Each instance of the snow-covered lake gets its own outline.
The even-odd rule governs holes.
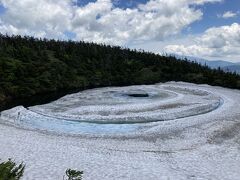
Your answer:
[[[69,95],[48,104],[25,108],[20,106],[3,112],[2,115],[2,119],[8,124],[29,129],[41,130],[58,133],[72,134],[76,135],[81,134],[110,134],[138,132],[139,130],[143,130],[147,123],[153,122],[174,120],[186,117],[207,113],[215,110],[220,107],[224,100],[219,96],[211,92],[192,87],[181,87],[173,85],[155,84],[156,85],[140,86],[117,87],[93,89]]]
[[[0,120],[0,158],[4,160],[11,157],[19,162],[24,161],[27,165],[24,179],[62,179],[64,172],[67,168],[76,168],[84,171],[84,179],[219,179],[238,179],[240,175],[240,110],[240,91],[218,87],[177,82],[170,82],[162,84],[122,87],[101,88],[89,90],[69,95],[48,104],[25,108],[21,106],[2,112]]]

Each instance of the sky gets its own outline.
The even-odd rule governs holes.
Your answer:
[[[210,60],[224,60],[234,62],[240,62],[240,0],[0,0],[0,33],[12,35],[25,35],[37,37],[58,39],[63,40],[82,40],[91,42],[102,43],[137,49],[141,49],[161,54],[173,54],[203,58]]]

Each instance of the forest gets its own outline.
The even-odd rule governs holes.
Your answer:
[[[31,37],[0,35],[0,110],[6,109],[16,105],[33,105],[53,100],[59,97],[69,93],[91,88],[107,86],[121,86],[141,84],[151,84],[160,82],[175,81],[182,81],[200,84],[205,84],[214,85],[231,88],[240,89],[240,76],[235,73],[227,73],[220,69],[211,69],[207,66],[203,66],[192,61],[184,60],[180,60],[173,56],[163,56],[149,52],[133,50],[117,46],[113,46],[102,44],[89,43],[81,41],[66,41],[42,39]],[[35,98],[35,102],[30,100]]]

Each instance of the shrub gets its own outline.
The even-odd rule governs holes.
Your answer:
[[[79,171],[70,169],[67,169],[66,172],[66,174],[68,178],[68,180],[82,180],[83,171]]]
[[[25,167],[26,166],[22,163],[19,165],[18,165],[10,159],[6,162],[4,162],[0,164],[0,180],[19,180],[23,175]]]

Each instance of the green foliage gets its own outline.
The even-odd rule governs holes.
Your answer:
[[[8,161],[0,163],[0,180],[20,180],[23,175],[25,169],[25,165],[22,163],[18,165],[13,161],[10,158]],[[83,172],[83,171],[74,170],[70,169],[67,169],[65,173],[67,177],[67,180],[82,180]]]
[[[206,66],[202,66],[194,62],[190,62],[186,60],[179,60],[172,56],[163,56],[148,52],[137,51],[114,46],[106,46],[108,45],[81,42],[48,40],[44,39],[36,39],[31,37],[9,36],[0,35],[0,110],[8,108],[7,102],[12,102],[14,106],[25,103],[18,99],[25,99],[28,103],[33,97],[38,96],[42,99],[43,94],[47,94],[63,92],[66,94],[70,93],[74,90],[82,90],[88,88],[92,88],[106,86],[119,86],[139,84],[149,84],[170,81],[183,81],[195,83],[200,83],[240,89],[240,76],[233,73],[226,73],[219,69],[213,70]],[[40,101],[35,104],[42,103]]]
[[[25,167],[26,166],[21,163],[22,164],[18,165],[10,159],[6,162],[4,162],[0,164],[0,180],[19,180],[23,175]]]
[[[79,171],[70,169],[67,169],[66,172],[66,174],[68,178],[68,180],[82,180],[83,171]]]

